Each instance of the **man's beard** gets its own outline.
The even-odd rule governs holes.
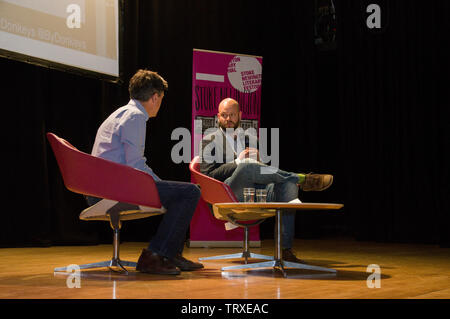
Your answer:
[[[226,130],[231,128],[235,130],[239,127],[240,127],[240,119],[238,119],[238,120],[234,125],[233,127],[228,127],[225,125],[224,125],[219,121],[218,123],[220,128],[222,128],[225,132]],[[229,121],[227,122],[231,122],[233,121]]]

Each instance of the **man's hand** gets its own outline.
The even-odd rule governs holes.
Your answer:
[[[259,151],[255,148],[246,148],[239,154],[238,158],[241,160],[243,160],[245,158],[251,158],[256,160],[259,161]]]

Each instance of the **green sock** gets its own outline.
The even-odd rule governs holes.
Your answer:
[[[300,184],[304,182],[306,178],[306,175],[302,174],[296,174],[299,176],[299,180],[298,183]]]

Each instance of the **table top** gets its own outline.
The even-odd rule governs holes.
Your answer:
[[[308,210],[324,210],[339,209],[343,207],[343,204],[329,203],[311,203],[307,202],[301,203],[277,202],[230,202],[228,203],[218,203],[214,204],[217,208],[228,209],[249,209],[253,208],[266,209],[285,209]]]

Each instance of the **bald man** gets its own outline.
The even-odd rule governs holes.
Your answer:
[[[299,174],[285,171],[275,168],[273,170],[262,172],[261,168],[266,165],[260,162],[257,137],[245,133],[240,124],[242,113],[238,102],[230,97],[220,101],[218,108],[218,129],[214,132],[205,136],[201,141],[200,158],[200,171],[204,174],[228,184],[238,200],[243,202],[243,188],[267,189],[267,201],[280,202],[288,202],[298,200],[298,189],[300,188],[304,191],[321,191],[330,187],[333,181],[333,176],[326,174]],[[287,211],[282,214],[282,229],[283,259],[290,262],[305,263],[296,257],[292,249],[293,242],[295,235],[295,212]]]

